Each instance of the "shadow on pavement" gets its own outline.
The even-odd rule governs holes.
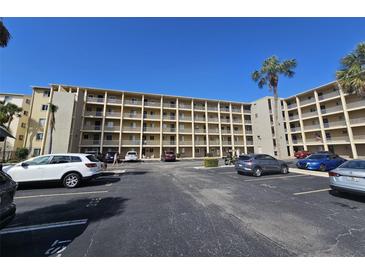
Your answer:
[[[61,254],[73,240],[82,234],[91,223],[122,214],[125,210],[127,199],[119,197],[107,197],[109,198],[79,199],[73,200],[54,205],[42,207],[30,210],[17,214],[15,218],[6,229],[0,231],[0,256],[56,256]],[[40,229],[13,233],[1,234],[12,229],[37,225],[48,225],[47,228]],[[57,227],[57,224],[80,220],[85,220],[79,224],[67,226],[67,225]]]
[[[354,193],[340,192],[336,190],[329,190],[329,193],[333,196],[345,199],[347,199],[362,203],[365,203],[365,195],[357,194]],[[344,207],[348,205],[346,205],[341,203],[336,202],[336,204],[344,205]],[[348,207],[352,208],[349,206],[348,206]],[[352,209],[354,209],[353,207]]]

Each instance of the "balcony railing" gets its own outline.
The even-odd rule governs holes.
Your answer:
[[[159,141],[155,140],[142,140],[142,144],[145,145],[158,145],[161,143]]]
[[[335,137],[326,137],[327,143],[340,143],[349,142],[349,138],[346,136],[337,136]]]
[[[209,140],[209,144],[210,146],[219,145],[220,144],[219,140]]]
[[[289,120],[291,120],[289,121],[299,119],[299,115],[292,115],[294,116],[289,116]]]
[[[167,115],[163,115],[163,119],[166,120],[176,120],[176,116]]]
[[[119,112],[106,112],[106,117],[121,117],[121,113]]]
[[[232,112],[239,113],[241,113],[241,108],[232,107]]]
[[[346,126],[346,122],[344,121],[334,121],[332,122],[324,123],[324,128],[336,127],[341,126]]]
[[[123,126],[122,131],[129,131],[136,132],[140,132],[140,127],[124,127]]]
[[[183,115],[185,116],[179,116],[179,120],[184,121],[191,121],[192,119],[192,117],[190,116]]]
[[[180,140],[179,143],[179,145],[192,145],[192,141],[187,141],[183,140],[185,141]]]
[[[253,141],[251,140],[246,140],[246,145],[253,145]]]
[[[302,106],[308,104],[315,103],[315,98],[310,98],[312,99],[306,99],[300,100],[300,105]]]
[[[232,122],[235,123],[242,123],[242,119],[233,119]]]
[[[360,108],[365,108],[365,99],[361,99],[361,100],[354,102],[350,102],[346,104],[347,108],[350,109],[357,108],[362,107]]]
[[[365,123],[365,119],[363,118],[350,118],[350,124],[353,125],[359,124],[363,124]]]
[[[230,119],[222,118],[221,119],[221,123],[230,123]]]
[[[207,107],[208,111],[218,111],[218,107],[209,106]]]
[[[82,128],[85,130],[101,130],[101,125],[86,125]]]
[[[176,108],[176,104],[174,103],[163,103],[163,107],[170,108]]]
[[[251,124],[253,122],[250,120],[245,120],[245,124]]]
[[[101,117],[103,116],[103,112],[99,111],[86,111],[84,115],[87,116],[94,116]]]
[[[297,107],[297,104],[295,103],[293,104],[291,104],[287,106],[289,108],[287,109],[292,109]]]
[[[326,92],[321,95],[318,96],[318,97],[320,101],[334,97],[336,97],[340,95],[339,91],[337,89],[336,91]]]
[[[241,130],[234,130],[233,133],[236,134],[243,134],[243,131]]]
[[[205,106],[201,105],[194,105],[194,110],[205,110]]]
[[[111,126],[105,125],[104,130],[107,131],[119,131],[120,130],[120,126]]]
[[[191,105],[187,104],[180,103],[179,105],[179,109],[189,109],[190,110],[191,109]]]
[[[320,124],[317,124],[313,125],[306,125],[304,126],[304,130],[309,130],[316,129],[320,130]]]
[[[107,103],[116,104],[121,104],[122,102],[122,100],[117,98],[107,98]]]
[[[157,101],[145,101],[144,104],[144,106],[161,107],[161,103]]]
[[[251,114],[251,110],[244,109],[244,114]]]
[[[302,144],[303,142],[303,140],[301,139],[293,139],[292,142],[294,144]]]
[[[301,128],[299,127],[292,127],[294,128],[290,128],[291,132],[300,132],[301,130]]]
[[[219,121],[219,119],[217,118],[210,118],[209,117],[208,122],[214,122],[218,123]]]
[[[311,116],[316,116],[319,114],[315,111],[313,112],[306,112],[302,113],[302,118],[313,117]]]
[[[126,118],[139,118],[137,119],[141,118],[141,114],[139,113],[125,113],[123,117]]]
[[[223,134],[231,134],[231,131],[226,129],[222,129],[221,132]]]
[[[145,115],[144,113],[143,118],[146,119],[160,119],[160,115]]]
[[[320,138],[306,138],[306,143],[322,143],[322,138],[318,137]]]
[[[99,145],[101,144],[100,140],[87,140],[83,139],[81,144],[84,145]]]
[[[97,97],[88,97],[87,100],[87,102],[96,103],[94,102],[99,103],[104,103],[104,97],[101,98]]]
[[[163,145],[176,145],[176,141],[168,140],[164,140],[163,143]]]
[[[190,128],[179,128],[179,132],[187,133],[191,133],[192,131],[192,129]]]
[[[160,128],[158,127],[143,127],[143,131],[146,132],[160,132]]]
[[[139,106],[142,105],[142,101],[140,100],[132,100],[126,99],[128,100],[125,100],[124,104],[127,105],[135,105]]]
[[[253,134],[252,130],[247,130],[246,128],[245,132],[246,134],[251,135]]]
[[[118,146],[119,144],[119,140],[104,140],[103,143],[103,145],[114,145]]]
[[[134,145],[139,146],[140,144],[140,140],[122,140],[122,145]]]
[[[194,119],[194,121],[205,121],[205,117],[199,116],[195,116]]]
[[[222,145],[232,145],[232,142],[230,141],[222,141]]]
[[[194,131],[196,133],[206,133],[206,130],[201,128],[195,128]]]
[[[359,140],[364,141],[365,141],[365,135],[353,135],[354,140],[359,141]]]
[[[198,140],[200,141],[196,140],[195,140],[194,144],[195,146],[200,145],[207,145],[206,141],[204,141]]]
[[[333,112],[340,111],[344,110],[342,108],[342,106],[334,106],[336,107],[331,107],[323,109],[321,109],[321,113],[324,114],[332,113]]]
[[[208,131],[210,133],[219,133],[219,129],[217,128],[209,128]]]
[[[163,128],[163,132],[176,132],[176,128]]]

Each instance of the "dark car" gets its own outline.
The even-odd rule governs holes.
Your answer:
[[[247,155],[243,155],[239,156],[236,162],[235,167],[238,174],[250,174],[254,176],[258,177],[265,173],[279,173],[286,174],[290,171],[287,165],[284,161],[278,160],[273,157],[269,155],[263,154],[249,154]]]
[[[300,150],[301,151],[296,151],[294,154],[294,155],[297,159],[301,159],[305,158],[310,155],[312,154],[308,151]]]
[[[113,163],[114,161],[114,155],[118,152],[107,152],[104,156],[104,162],[109,163]],[[120,156],[118,156],[118,163],[121,162]]]
[[[346,161],[346,159],[342,158],[335,154],[329,153],[331,154],[325,153],[316,153],[304,159],[300,160],[296,163],[296,166],[301,169],[303,169],[325,171],[331,170],[336,168]]]
[[[163,153],[162,158],[161,156],[162,161],[176,161],[176,154],[172,151],[167,151]]]
[[[16,210],[16,206],[13,201],[14,199],[15,192],[17,188],[17,183],[14,182],[7,174],[2,171],[0,171],[0,228],[4,227],[5,226],[12,220],[15,215]]]

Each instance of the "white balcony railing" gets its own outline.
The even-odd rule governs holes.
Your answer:
[[[324,128],[328,128],[342,126],[346,126],[346,122],[344,121],[332,121],[334,122],[330,121],[332,122],[324,123]]]
[[[210,146],[219,145],[220,144],[219,140],[209,140],[209,144]]]
[[[361,124],[365,124],[365,118],[350,118],[350,124],[352,125]]]
[[[192,131],[192,129],[190,128],[179,128],[179,132],[186,133],[191,133]]]
[[[191,105],[187,104],[180,103],[179,105],[179,109],[189,109],[190,110],[191,109]]]
[[[134,145],[139,146],[140,144],[140,140],[122,140],[122,145]]]
[[[161,143],[159,141],[155,140],[142,140],[142,144],[145,145],[158,145]]]
[[[218,107],[208,106],[207,109],[209,111],[218,111]]]
[[[83,129],[86,130],[101,130],[101,125],[84,125]]]
[[[103,112],[99,111],[86,111],[84,115],[87,116],[94,116],[101,117],[103,116]]]
[[[205,121],[205,117],[199,116],[195,116],[194,119],[194,121]]]
[[[223,134],[231,134],[231,131],[226,129],[222,129],[221,132]]]
[[[251,124],[253,122],[250,120],[245,120],[245,124]]]
[[[362,140],[360,141],[365,141],[365,135],[356,135],[354,134],[353,136],[354,140],[358,141]]]
[[[164,140],[163,143],[163,145],[176,145],[176,141],[168,140]]]
[[[104,97],[101,98],[97,97],[88,97],[87,100],[87,102],[96,103],[104,103]]]
[[[291,104],[287,106],[289,108],[287,109],[292,109],[297,107],[297,104],[295,103],[293,104]]]
[[[230,119],[222,118],[221,119],[221,123],[230,123]]]
[[[142,105],[142,101],[140,100],[134,100],[126,99],[124,103],[126,105],[133,105],[138,106]]]
[[[143,127],[143,131],[146,132],[160,132],[160,128],[158,127]]]
[[[345,143],[349,142],[349,140],[348,136],[338,136],[332,137],[333,136],[329,137],[326,138],[328,144],[329,143]]]
[[[106,117],[121,117],[121,113],[119,112],[106,112]]]
[[[238,124],[242,123],[242,119],[233,119],[232,122],[235,123],[240,123]]]
[[[176,128],[163,128],[163,132],[176,132]]]
[[[308,104],[315,103],[315,98],[312,98],[308,99],[301,99],[300,102],[301,107],[302,106]]]
[[[176,104],[174,103],[163,103],[163,107],[170,108],[176,108]]]
[[[120,126],[111,126],[105,125],[104,128],[105,131],[119,131],[120,130]]]
[[[289,116],[289,120],[291,120],[289,121],[299,119],[299,115],[291,115],[293,116]]]
[[[187,141],[183,140],[185,141],[180,140],[179,143],[179,145],[192,145],[192,141]]]
[[[144,106],[161,107],[161,103],[157,101],[145,101],[144,104]]]
[[[336,97],[340,95],[338,90],[335,91],[327,92],[326,92],[321,95],[318,96],[318,97],[320,101],[334,97]]]
[[[219,119],[217,118],[210,118],[209,117],[208,122],[214,122],[218,123],[219,121]]]
[[[304,130],[311,130],[316,129],[320,130],[320,124],[315,124],[313,125],[304,125]]]
[[[84,140],[86,139],[82,140],[81,144],[84,145],[100,145],[101,143],[101,141],[99,140]]]
[[[107,103],[116,104],[121,104],[122,102],[122,100],[117,98],[107,98]]]
[[[148,114],[150,115],[143,115],[144,119],[156,119],[154,120],[159,119],[160,119],[160,115],[154,115]]]
[[[346,105],[348,109],[359,108],[365,108],[365,99],[361,99],[361,100],[353,102],[350,102],[346,104]]]
[[[123,116],[123,118],[134,118],[138,119],[136,118],[140,119],[141,118],[141,114],[139,113],[125,113]]]
[[[168,115],[164,115],[163,118],[165,120],[176,120],[176,116]]]
[[[103,143],[103,145],[113,145],[118,146],[119,144],[119,140],[104,140]]]
[[[335,107],[324,108],[326,109],[321,109],[321,113],[324,114],[333,113],[331,112],[341,111],[343,110],[342,106],[333,106]]]
[[[124,131],[139,132],[140,132],[140,127],[124,127],[123,126],[122,131]]]
[[[217,128],[209,128],[208,131],[210,133],[219,133],[219,129]]]
[[[183,115],[185,116],[179,116],[179,120],[184,121],[191,121],[192,119],[192,117],[190,116]]]
[[[194,131],[196,133],[206,133],[206,130],[201,128],[195,128]]]
[[[302,114],[302,118],[305,118],[314,116],[318,116],[318,113],[315,111],[311,112],[303,112]]]

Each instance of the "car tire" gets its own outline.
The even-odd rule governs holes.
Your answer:
[[[255,167],[257,168],[254,168],[253,172],[253,176],[258,177],[260,177],[262,174],[262,169],[259,167]]]
[[[287,165],[282,165],[281,168],[280,172],[282,173],[280,174],[288,174],[289,173],[289,169]]]
[[[72,172],[65,175],[64,176],[62,180],[64,187],[69,188],[74,188],[78,187],[81,183],[81,177],[78,173],[74,172]]]
[[[238,176],[239,175],[242,175],[244,173],[241,171],[237,171]]]
[[[326,166],[323,164],[321,164],[319,168],[319,170],[323,172],[326,171]]]

